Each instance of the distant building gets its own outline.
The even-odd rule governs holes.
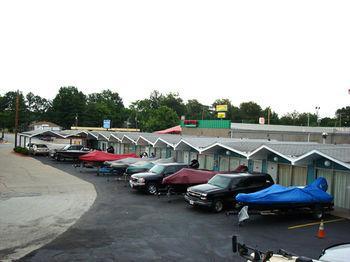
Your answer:
[[[36,122],[32,122],[29,126],[29,130],[32,131],[42,131],[40,130],[49,131],[60,131],[62,128],[56,124],[55,124],[51,122],[45,121],[34,121]]]
[[[321,127],[299,126],[277,125],[255,124],[232,123],[228,120],[189,120],[196,124],[186,125],[186,122],[181,122],[182,132],[183,135],[220,137],[226,137],[244,139],[262,139],[278,141],[309,142],[313,142],[331,144],[350,144],[350,128],[346,127]]]

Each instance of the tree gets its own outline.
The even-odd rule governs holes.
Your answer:
[[[86,105],[86,96],[75,87],[73,86],[69,86],[67,87],[61,87],[58,93],[54,99],[53,98],[52,106],[49,113],[50,118],[56,123],[67,129],[74,125],[77,117],[79,122],[84,124],[85,118],[84,120],[85,115]]]
[[[8,91],[0,100],[0,123],[2,127],[7,128],[12,130],[15,126],[16,101],[17,96],[17,92],[15,91]],[[19,129],[20,131],[24,131],[26,127],[26,107],[23,94],[19,91]]]
[[[123,102],[118,93],[114,92],[110,90],[104,90],[99,93],[94,93],[89,95],[87,100],[86,113],[84,117],[86,125],[91,126],[101,126],[104,119],[110,119],[111,121],[112,127],[121,127],[127,118],[127,117]]]
[[[213,116],[210,110],[209,111],[209,106],[204,105],[199,102],[198,100],[194,99],[190,100],[188,100],[185,106],[186,110],[185,117],[186,115],[186,119],[191,119],[195,120],[204,119],[213,119]]]
[[[178,117],[180,117],[183,115],[185,115],[186,109],[185,104],[184,104],[182,99],[180,98],[178,93],[168,93],[167,95],[163,95],[160,99],[160,105],[162,106],[166,106],[172,109],[177,113]]]
[[[350,125],[350,106],[348,106],[336,110],[336,114],[339,120],[339,126],[349,127]]]
[[[268,124],[268,120],[269,110],[270,112],[270,124],[279,124],[280,120],[279,121],[279,117],[277,113],[270,108],[272,107],[268,107],[263,110],[263,115],[265,118],[265,123]]]
[[[33,121],[46,120],[48,116],[47,117],[47,112],[51,106],[51,102],[48,100],[32,93],[31,92],[26,95],[26,100],[25,100],[27,112],[26,111],[27,119],[26,117],[27,121],[28,124],[32,122]]]
[[[179,120],[177,115],[175,111],[174,110],[170,108],[165,106],[162,106],[155,110],[154,110],[144,125],[144,130],[148,132],[153,132],[159,130],[161,130],[175,126],[179,124]]]
[[[259,117],[261,117],[263,114],[261,107],[256,103],[251,101],[249,102],[244,102],[240,104],[240,111],[242,119],[242,121],[250,123],[258,123]]]

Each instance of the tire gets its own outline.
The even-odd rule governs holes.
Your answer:
[[[219,212],[223,211],[224,207],[223,201],[219,199],[217,199],[213,201],[212,206],[212,210],[216,213],[221,213]]]
[[[153,183],[149,183],[148,185],[147,183],[147,193],[153,195],[155,195],[156,194],[158,190],[157,185]]]

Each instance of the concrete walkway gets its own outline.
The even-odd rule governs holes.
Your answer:
[[[95,200],[96,196],[96,192],[93,185],[80,179],[47,165],[30,157],[25,157],[12,153],[13,145],[6,145],[2,144],[0,147],[0,261],[17,259],[34,250],[48,243],[65,231],[72,225],[91,207]]]

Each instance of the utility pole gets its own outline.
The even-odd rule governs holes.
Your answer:
[[[15,147],[17,147],[17,136],[18,130],[19,114],[19,90],[17,90],[16,101],[16,105],[15,120]]]
[[[269,106],[268,111],[268,125],[270,125],[270,118],[271,110]]]

